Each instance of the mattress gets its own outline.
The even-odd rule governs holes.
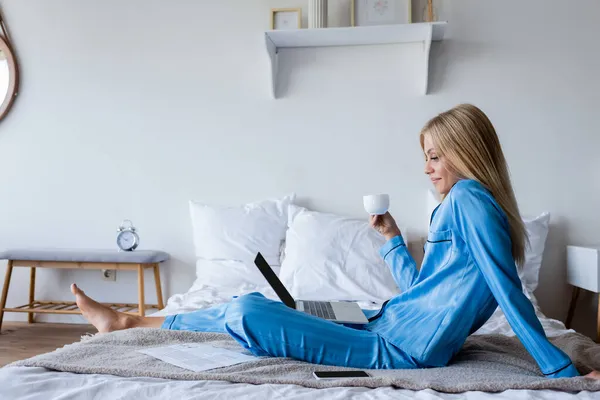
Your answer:
[[[91,374],[78,374],[51,371],[43,368],[25,367],[0,368],[0,399],[18,399],[39,400],[58,399],[62,400],[79,399],[152,399],[175,398],[179,400],[230,398],[259,399],[281,398],[292,399],[342,399],[357,398],[380,399],[509,399],[513,400],[534,398],[542,400],[581,399],[599,399],[600,394],[591,392],[570,393],[545,390],[536,391],[526,390],[509,390],[501,393],[467,392],[459,394],[440,393],[433,390],[414,391],[389,387],[373,389],[350,387],[345,387],[326,389],[313,389],[292,385],[254,385],[213,381],[180,381],[150,378],[127,378],[109,375]],[[229,294],[218,293],[209,286],[174,298],[165,309],[154,315],[164,315],[179,312],[191,311],[196,308],[202,308],[229,300]],[[504,318],[493,318],[475,334],[498,333],[508,335],[514,335]],[[537,309],[537,314],[548,336],[556,336],[569,332],[560,321],[549,319]],[[364,308],[379,307],[374,304],[361,304]]]

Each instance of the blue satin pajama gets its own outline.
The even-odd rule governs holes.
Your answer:
[[[167,317],[163,325],[165,329],[228,333],[245,348],[257,356],[268,356],[289,357],[319,364],[346,366],[367,369],[409,369],[418,367],[410,357],[375,333],[361,328],[355,329],[324,320],[290,308],[280,302],[267,299],[261,293],[252,293],[233,300],[232,302],[186,314],[181,314]]]
[[[432,217],[423,263],[419,271],[400,236],[393,238],[384,245],[380,251],[401,291],[399,295],[389,300],[377,315],[365,310],[366,315],[377,317],[366,326],[345,326],[326,321],[289,308],[279,302],[268,300],[256,292],[209,309],[167,317],[162,328],[184,330],[228,333],[253,354],[290,357],[315,363],[370,369],[444,367],[460,349],[468,336],[484,324],[499,304],[517,336],[539,365],[542,374],[550,378],[574,377],[579,375],[568,356],[548,341],[531,303],[523,293],[512,255],[508,221],[503,211],[489,192],[480,184],[472,180],[462,180],[456,183]]]

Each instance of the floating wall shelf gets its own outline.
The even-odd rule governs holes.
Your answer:
[[[277,98],[278,65],[279,49],[284,48],[291,48],[368,45],[393,44],[423,42],[424,68],[425,68],[422,93],[427,95],[428,85],[429,55],[432,41],[442,41],[447,22],[435,22],[433,23],[421,23],[355,27],[329,28],[286,30],[273,30],[265,32],[266,46],[271,61],[272,89],[273,97]]]

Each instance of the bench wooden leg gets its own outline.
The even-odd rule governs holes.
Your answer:
[[[159,263],[155,263],[153,268],[154,270],[154,274],[156,289],[157,303],[159,310],[164,308],[160,276]]]
[[[4,313],[4,309],[6,308],[6,304],[9,286],[11,278],[13,267],[13,260],[8,260],[2,294],[0,301],[0,332],[1,330],[3,317]]]
[[[571,324],[574,314],[574,312],[577,300],[580,292],[580,288],[578,287],[574,287],[574,288],[570,305],[566,321],[565,320],[565,325],[567,329],[570,329]]]
[[[139,306],[138,313],[141,316],[145,316],[145,306],[144,283],[144,267],[142,264],[138,264],[138,305]]]
[[[36,267],[31,267],[30,276],[29,300],[29,304],[33,304],[35,300],[35,289],[36,271]],[[34,313],[28,313],[28,323],[31,323],[30,324],[34,322]]]

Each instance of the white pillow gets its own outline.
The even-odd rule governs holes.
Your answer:
[[[236,207],[215,207],[193,201],[189,203],[192,223],[195,252],[196,257],[208,260],[224,260],[253,261],[258,250],[271,265],[279,266],[279,260],[281,243],[285,236],[288,206],[294,199],[296,195],[292,194],[279,199],[269,199]]]
[[[529,241],[529,246],[526,247],[525,256],[525,261],[522,268],[519,271],[519,276],[523,284],[528,291],[532,293],[537,288],[539,281],[539,273],[541,266],[544,249],[549,229],[550,213],[545,212],[534,218],[523,218]]]
[[[364,221],[337,215],[312,211],[290,204],[289,219],[289,228],[286,234],[285,257],[281,268],[280,279],[295,298],[309,300],[357,300],[382,302],[398,294],[399,290],[394,281],[388,267],[378,253],[379,248],[385,243],[385,239]]]
[[[280,266],[280,250],[287,226],[288,206],[296,196],[292,194],[279,199],[272,199],[251,203],[236,207],[213,207],[193,201],[189,203],[193,229],[193,236],[196,259],[196,281],[193,286],[208,285],[218,288],[241,290],[255,285],[265,286],[266,282],[254,264],[254,260],[259,250],[277,274]]]

